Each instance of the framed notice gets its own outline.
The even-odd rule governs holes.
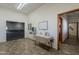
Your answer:
[[[42,21],[44,22],[40,22],[39,25],[39,29],[42,30],[47,30],[48,28],[48,21]]]

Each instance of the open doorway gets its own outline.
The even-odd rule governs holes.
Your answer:
[[[69,50],[67,48],[68,48],[75,51],[76,50],[74,49],[79,50],[78,45],[79,47],[79,39],[78,41],[79,35],[79,9],[74,10],[70,11],[60,14],[58,14],[58,49],[61,49],[62,45],[65,43],[64,47],[65,45],[66,47],[65,49]],[[60,21],[61,19],[61,23]],[[63,38],[60,38],[61,37]],[[66,44],[67,44],[67,45],[66,46]],[[71,48],[71,46],[72,46],[72,47]],[[73,47],[75,48],[72,48]]]

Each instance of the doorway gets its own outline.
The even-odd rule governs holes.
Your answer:
[[[63,21],[62,16],[66,14],[67,15],[67,14],[71,14],[74,13],[74,14],[79,12],[79,9],[71,10],[72,11],[64,12],[64,13],[58,14],[58,25],[57,26],[58,27],[58,51],[61,47],[62,46],[62,41],[63,41],[63,34],[62,34],[62,30],[63,28],[62,28],[62,21]],[[69,31],[68,31],[69,33],[68,33],[68,38],[67,39],[73,37],[71,34],[71,33],[74,33],[74,38],[76,38],[76,40],[78,40],[78,33],[79,31],[78,31],[78,22],[75,23],[71,23],[69,24],[69,27],[68,27]],[[74,25],[72,26],[72,25]],[[72,27],[71,26],[72,26]],[[73,27],[74,26],[74,27]]]
[[[6,24],[6,35],[7,41],[16,40],[22,38],[24,38],[24,23],[16,22],[11,21],[7,21]]]

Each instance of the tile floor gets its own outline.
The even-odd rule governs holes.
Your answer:
[[[58,51],[54,49],[52,49],[49,51],[46,50],[40,47],[35,45],[35,42],[29,39],[20,39],[16,40],[10,41],[4,43],[0,43],[0,54],[3,55],[66,55],[75,54],[79,54],[79,47],[75,47],[71,45],[63,44],[62,45],[61,49]]]

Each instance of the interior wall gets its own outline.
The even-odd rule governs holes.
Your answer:
[[[63,16],[62,19],[62,33],[63,43],[64,41],[64,40],[68,38],[68,20],[67,16]]]
[[[40,32],[44,34],[41,36],[46,36],[44,35],[46,31],[47,32],[48,32],[50,36],[52,36],[55,40],[57,37],[56,33],[57,34],[56,28],[57,30],[57,22],[56,17],[57,19],[57,14],[51,9],[50,8],[52,7],[48,7],[51,5],[47,4],[49,5],[45,5],[37,10],[31,14],[29,16],[30,19],[32,24],[33,24],[34,28],[35,26],[36,28],[37,35],[41,35]],[[43,21],[48,21],[48,30],[39,30],[39,26],[38,26],[40,22],[45,22]],[[52,44],[56,46],[56,43]]]
[[[1,9],[0,7],[0,42],[6,42],[6,21],[11,21],[20,22],[24,22],[25,24],[25,36],[26,38],[28,36],[27,31],[28,33],[27,28],[27,21],[28,19],[26,15],[13,11],[6,9],[1,8],[3,9]]]
[[[42,33],[48,32],[50,35],[51,36],[55,39],[54,40],[52,47],[56,49],[57,49],[57,41],[58,43],[57,36],[57,14],[58,14],[68,11],[79,8],[79,4],[75,3],[77,4],[71,3],[73,4],[67,4],[69,3],[65,4],[64,3],[62,4],[63,3],[59,4],[61,3],[57,4],[50,3],[52,4],[46,4],[36,10],[30,14],[29,15],[30,21],[33,25],[33,26],[37,28],[37,34],[41,35],[38,33],[40,32],[44,32]],[[44,31],[43,30],[39,30],[38,27],[39,22],[43,22],[41,21],[48,21],[48,30]]]

